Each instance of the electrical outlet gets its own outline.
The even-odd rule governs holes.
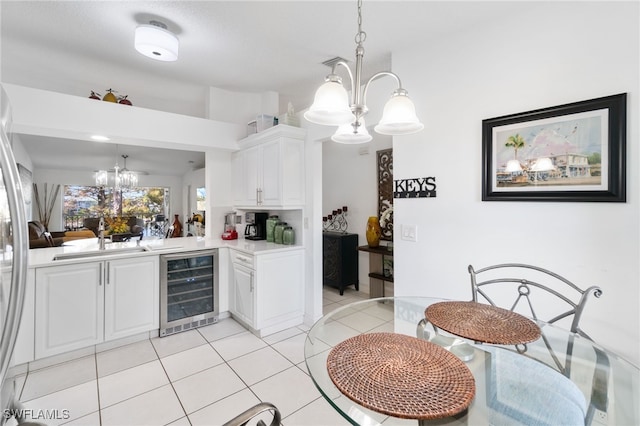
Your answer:
[[[608,418],[607,413],[597,409],[596,408],[592,423],[598,425],[607,425],[608,423]]]
[[[401,227],[401,239],[404,240],[408,241],[417,242],[417,226],[415,225],[404,225],[404,223]]]

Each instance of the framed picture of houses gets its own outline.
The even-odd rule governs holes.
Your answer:
[[[484,120],[482,124],[482,201],[566,201],[589,202],[626,202],[626,93]]]

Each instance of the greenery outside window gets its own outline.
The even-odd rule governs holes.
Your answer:
[[[169,188],[159,187],[138,187],[130,189],[115,190],[111,187],[85,186],[78,185],[64,185],[63,208],[64,225],[66,229],[76,229],[82,227],[83,218],[87,217],[112,216],[133,216],[143,219],[147,222],[152,220],[156,215],[163,215],[168,216],[169,210]]]

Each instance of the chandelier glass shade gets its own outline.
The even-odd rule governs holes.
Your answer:
[[[331,74],[325,78],[325,83],[319,87],[315,94],[314,101],[309,110],[303,115],[306,119],[317,124],[326,125],[338,125],[351,123],[354,119],[354,115],[349,105],[349,97],[347,92],[342,83],[342,79],[335,74]]]
[[[362,0],[358,0],[358,31],[355,36],[356,44],[356,54],[355,77],[345,60],[340,60],[332,64],[332,72],[325,79],[325,83],[319,87],[315,94],[313,103],[303,117],[311,122],[322,125],[339,126],[347,125],[353,127],[351,132],[345,132],[342,126],[331,139],[343,143],[362,143],[364,132],[371,138],[365,130],[360,132],[360,127],[364,127],[362,117],[369,111],[366,102],[366,95],[370,83],[376,79],[386,76],[394,77],[398,86],[384,107],[382,119],[374,128],[377,133],[388,135],[401,135],[415,133],[423,129],[424,125],[420,122],[416,114],[414,105],[408,96],[407,91],[403,89],[399,78],[396,74],[387,71],[375,73],[362,87],[362,64],[364,53],[363,43],[366,38],[366,33],[362,29]],[[348,73],[351,83],[351,102],[348,93],[342,84],[342,79],[335,73],[338,66],[344,67]]]
[[[143,55],[155,60],[171,62],[176,61],[178,57],[179,43],[177,36],[167,30],[166,24],[156,21],[151,21],[148,25],[141,25],[136,28],[134,45],[136,50]]]
[[[95,178],[96,186],[103,187],[103,186],[107,186],[108,182],[108,172],[105,170],[97,170],[96,173]]]
[[[335,134],[331,138],[334,142],[346,144],[356,144],[365,143],[371,141],[372,137],[367,130],[364,118],[361,118],[359,123],[356,127],[355,120],[339,126]]]
[[[388,135],[399,135],[415,133],[422,130],[424,126],[419,120],[415,112],[415,107],[413,103],[409,98],[405,90],[401,89],[397,89],[385,105],[383,111],[383,115],[379,123],[375,126],[374,130],[378,133]]]

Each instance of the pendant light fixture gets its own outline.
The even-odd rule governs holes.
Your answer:
[[[127,169],[126,162],[128,155],[120,155],[124,160],[124,167],[120,168],[117,161],[112,170],[99,170],[95,172],[95,182],[96,186],[103,187],[107,186],[109,183],[109,173],[113,173],[113,186],[115,190],[130,189],[137,187],[138,183],[138,174],[146,174],[146,172],[137,172]]]
[[[167,30],[167,26],[163,23],[158,21],[153,20],[147,25],[139,25],[135,31],[135,49],[140,53],[150,58],[161,61],[176,61],[178,57],[179,41],[176,35]]]
[[[383,115],[379,123],[374,128],[377,133],[388,135],[400,135],[416,133],[424,128],[415,113],[415,106],[409,98],[406,90],[402,88],[401,81],[397,75],[388,71],[379,72],[373,75],[361,89],[362,71],[362,64],[364,53],[363,43],[366,39],[366,34],[362,29],[362,0],[358,0],[358,31],[355,36],[356,50],[355,78],[350,68],[344,60],[339,60],[333,63],[331,73],[325,78],[325,82],[316,92],[313,103],[304,116],[310,122],[323,125],[348,126],[339,128],[332,140],[343,143],[358,143],[367,142],[372,139],[364,127],[363,117],[368,111],[366,97],[369,85],[373,81],[384,76],[391,76],[396,80],[398,87],[384,106]],[[337,66],[343,66],[347,70],[351,83],[351,91],[352,101],[349,103],[349,96],[342,83],[342,79],[336,73]],[[366,141],[365,133],[368,137]]]

